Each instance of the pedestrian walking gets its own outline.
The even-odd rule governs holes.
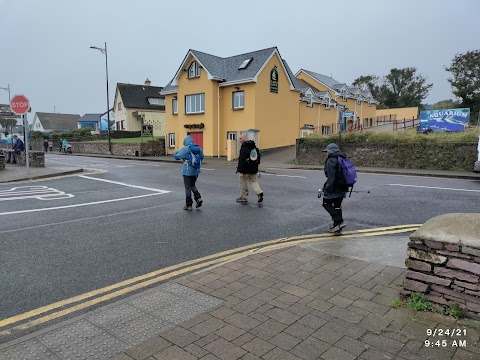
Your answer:
[[[48,142],[45,138],[45,140],[43,144],[44,148],[44,152],[47,153],[48,151],[48,145],[49,147]]]
[[[50,139],[50,141],[48,141],[48,144],[50,152],[54,151],[53,150],[53,143]]]
[[[59,142],[59,151],[62,152],[63,144],[63,140],[62,138]]]
[[[184,147],[178,151],[174,152],[173,155],[176,160],[183,160],[182,172],[184,183],[186,200],[183,209],[188,211],[192,211],[193,200],[192,199],[192,192],[197,208],[201,207],[203,203],[201,196],[196,186],[196,182],[200,173],[201,162],[204,157],[203,151],[199,146],[195,144],[192,137],[189,135],[184,138]]]
[[[343,219],[342,208],[342,203],[348,190],[348,186],[344,183],[342,175],[338,172],[339,167],[338,162],[338,157],[346,158],[346,153],[341,152],[337,144],[331,143],[322,151],[327,153],[327,157],[324,168],[325,175],[327,179],[323,186],[323,188],[319,190],[319,196],[323,195],[323,206],[330,215],[333,221],[333,225],[329,226],[328,231],[332,233],[339,233],[346,225]]]
[[[262,203],[264,194],[259,185],[257,175],[261,157],[260,152],[253,140],[248,140],[247,135],[243,134],[238,137],[241,145],[237,169],[236,173],[239,173],[240,183],[240,197],[236,199],[237,202],[244,203],[248,202],[248,192],[249,194],[248,184],[252,184],[251,185],[258,198],[258,203]]]

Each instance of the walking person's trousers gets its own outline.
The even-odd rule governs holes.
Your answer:
[[[341,204],[342,206],[343,197],[339,197],[337,198],[327,199],[323,198],[323,204],[322,204],[326,211],[331,215],[332,219],[334,222],[334,226],[341,224],[343,222],[342,209]]]
[[[240,194],[241,198],[247,199],[248,197],[249,190],[248,189],[248,184],[250,183],[252,187],[254,192],[258,195],[258,194],[262,193],[262,191],[257,180],[257,175],[255,174],[244,174],[239,176],[240,180]]]
[[[196,200],[202,197],[201,196],[196,186],[196,181],[197,177],[195,176],[188,176],[184,175],[183,178],[184,178],[184,182],[186,199],[186,205],[190,207],[193,203],[192,196],[192,192],[193,194],[195,200]]]

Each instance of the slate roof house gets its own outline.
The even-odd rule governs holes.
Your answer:
[[[119,83],[118,82],[114,102],[115,130],[137,131],[141,130],[142,123],[146,125],[153,125],[153,136],[163,136],[166,130],[165,125],[165,97],[160,94],[163,87],[151,86],[151,81],[147,79],[143,85]]]
[[[78,128],[78,122],[80,118],[80,115],[74,114],[48,113],[41,112],[37,112],[34,117],[31,127],[31,130],[35,131],[50,132],[68,132]]]

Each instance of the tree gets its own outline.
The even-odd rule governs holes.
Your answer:
[[[366,87],[370,92],[374,98],[378,93],[378,85],[377,85],[379,77],[375,75],[364,75],[366,76],[361,76],[359,77],[353,81],[352,85],[357,87],[362,88]]]
[[[6,118],[1,118],[0,116],[0,125],[5,128],[7,129],[12,127],[18,124],[16,119]]]
[[[435,110],[442,109],[446,109],[457,108],[461,106],[461,104],[457,101],[449,99],[445,99],[447,100],[442,100],[434,104],[433,105],[433,109],[437,109]]]
[[[461,107],[469,107],[471,110],[471,121],[476,122],[480,106],[480,50],[476,50],[474,51],[469,51],[463,54],[457,54],[453,59],[450,67],[445,67],[446,71],[452,73],[453,77],[448,79],[452,87],[452,91],[454,95],[462,99]]]
[[[389,74],[384,77],[383,82],[379,89],[380,95],[384,103],[387,108],[416,107],[422,107],[422,100],[426,98],[433,85],[426,83],[426,79],[422,75],[418,75],[416,67],[409,67],[407,68],[399,69],[395,68],[391,69]]]

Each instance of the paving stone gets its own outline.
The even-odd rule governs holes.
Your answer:
[[[321,290],[323,289],[336,294],[348,286],[348,284],[347,284],[342,281],[336,279],[331,281],[330,281],[322,286],[319,290]]]
[[[386,273],[380,273],[370,280],[373,282],[379,284],[388,285],[394,282],[397,277],[397,276],[385,274]]]
[[[240,346],[248,342],[249,342],[255,338],[255,336],[249,333],[246,333],[237,338],[232,341],[235,345]]]
[[[235,291],[225,288],[225,287],[214,291],[210,293],[210,295],[221,299],[224,299],[233,293]]]
[[[194,333],[202,337],[212,333],[226,325],[222,320],[216,318],[212,318],[205,321],[190,328],[189,330]]]
[[[335,305],[345,308],[352,304],[354,301],[342,296],[337,294],[329,299],[328,302],[329,302]]]
[[[245,300],[261,292],[263,290],[253,286],[247,285],[248,286],[236,292],[232,295],[243,300]]]
[[[242,356],[248,354],[247,351],[235,346],[234,346],[226,352],[219,356],[220,359],[223,360],[236,360],[242,358],[244,357]]]
[[[478,360],[479,356],[478,353],[474,353],[467,351],[468,349],[467,347],[467,350],[462,349],[458,349],[453,358],[453,360]]]
[[[281,288],[280,290],[294,296],[301,298],[306,296],[310,294],[312,291],[302,287],[303,283],[299,286],[290,284]]]
[[[344,334],[337,332],[332,331],[330,327],[324,326],[323,327],[319,329],[312,334],[312,336],[330,344],[334,344],[344,336]]]
[[[199,358],[201,358],[207,355],[208,353],[209,352],[195,344],[190,344],[183,348],[191,354]]]
[[[255,355],[260,357],[273,349],[275,346],[266,341],[263,340],[259,338],[254,338],[254,339],[242,345],[242,348]]]
[[[221,306],[209,312],[209,314],[217,318],[222,320],[234,314],[235,312],[235,311],[231,309],[224,306]]]
[[[237,313],[232,315],[225,319],[225,321],[237,327],[247,331],[256,327],[261,323],[257,320],[244,314]],[[271,311],[273,310],[268,310]]]
[[[300,303],[295,303],[287,308],[286,310],[292,313],[303,317],[304,316],[310,313],[312,310],[311,308],[305,305],[299,304]]]
[[[300,300],[300,297],[295,296],[287,293],[283,293],[285,294],[279,296],[275,299],[269,302],[273,305],[281,308],[285,308],[290,306],[294,304]]]
[[[368,314],[359,324],[360,326],[370,331],[378,334],[388,327],[388,325],[393,321],[390,319],[388,319],[379,315],[375,314]]]
[[[382,360],[395,359],[395,356],[391,353],[377,349],[373,348],[370,348],[363,352],[360,356],[361,359],[370,360]]]
[[[285,310],[277,308],[275,308],[266,312],[265,315],[284,324],[289,325],[293,324],[295,322],[301,318],[301,317]]]
[[[317,316],[313,314],[308,314],[298,320],[298,323],[302,324],[315,330],[320,328],[327,323],[327,320]]]
[[[228,341],[231,341],[235,339],[244,334],[245,334],[245,331],[235,326],[229,324],[218,330],[214,333],[216,334]]]
[[[286,351],[279,348],[276,348],[264,355],[262,358],[266,360],[301,360],[300,358]]]
[[[301,340],[300,339],[288,334],[284,332],[281,332],[269,340],[269,342],[284,350],[290,350],[301,342]]]
[[[257,309],[256,310],[257,313],[262,314],[263,314],[269,310],[275,307],[274,305],[268,303],[263,305]]]
[[[213,341],[214,341],[219,338],[219,336],[215,334],[208,334],[208,335],[201,338],[195,342],[196,345],[200,347],[203,347]]]
[[[245,354],[247,352],[243,351],[237,351],[242,350],[230,342],[222,338],[220,338],[204,346],[204,349],[213,354],[216,356],[221,358],[223,354],[227,353],[231,353],[233,349],[234,350],[237,349],[237,350],[232,352],[235,353],[239,354],[237,358],[239,358]]]
[[[210,319],[214,318],[210,315],[208,314],[201,314],[192,319],[182,323],[181,326],[184,328],[188,329],[192,327],[209,319]]]
[[[322,287],[312,292],[310,297],[312,297],[316,299],[327,300],[328,300],[334,296],[336,295],[336,293],[329,291]]]
[[[182,327],[178,326],[163,333],[162,332],[161,337],[178,346],[182,348],[200,339],[200,336]]]
[[[171,346],[153,355],[154,358],[159,360],[163,360],[167,359],[172,360],[195,360],[198,358],[197,357],[180,348],[176,346]]]
[[[360,322],[366,316],[357,313],[337,306],[333,306],[333,307],[329,309],[326,313],[335,317],[351,323],[356,324]]]
[[[425,324],[412,320],[405,324],[405,326],[401,329],[401,333],[411,339],[426,339],[427,337],[427,330],[428,328],[432,329],[435,327],[430,327]]]
[[[304,340],[312,335],[315,331],[316,330],[312,328],[302,324],[300,322],[296,322],[284,330],[284,332],[293,336],[299,339]]]
[[[252,276],[256,278],[262,279],[267,277],[267,276],[271,275],[271,272],[267,270],[262,270],[253,268],[246,271],[245,274],[251,275]]]
[[[261,324],[248,332],[264,340],[268,340],[285,330],[288,326],[275,320],[271,319]]]
[[[414,318],[415,314],[413,311],[406,309],[399,308],[395,309],[391,309],[386,313],[383,316],[390,319],[408,322]]]
[[[49,349],[37,339],[31,339],[24,342],[16,344],[12,346],[0,350],[0,359],[10,359],[14,360],[19,359],[30,359],[34,353],[36,359],[43,360],[58,360],[59,358]],[[131,358],[126,359],[131,360]]]
[[[307,290],[314,291],[318,289],[321,285],[321,284],[314,282],[309,279],[300,284],[301,287]]]
[[[375,348],[388,352],[393,353],[397,353],[403,348],[404,344],[384,336],[372,334],[367,334],[362,338],[362,342],[363,342]]]
[[[323,285],[335,279],[335,276],[324,273],[321,273],[309,279],[311,281],[320,285]]]
[[[334,306],[335,305],[331,303],[320,299],[316,299],[311,302],[307,304],[307,306],[322,312],[325,312]]]
[[[358,325],[353,324],[348,322],[341,319],[334,319],[326,322],[325,326],[333,331],[350,337],[355,339],[359,339],[366,331],[366,329]]]
[[[375,297],[371,299],[371,301],[377,304],[390,308],[390,305],[395,298],[390,297],[388,296],[380,295],[376,295]],[[397,297],[398,299],[398,296]]]
[[[356,359],[356,356],[341,349],[333,346],[324,353],[322,354],[321,358],[327,360],[352,360]]]
[[[255,298],[261,301],[268,302],[275,299],[277,297],[282,294],[277,294],[275,293],[279,290],[273,289],[267,289],[269,290],[265,290],[259,293],[254,295],[254,299]],[[275,292],[274,292],[270,290],[275,290]]]
[[[277,277],[278,279],[279,280],[287,284],[294,285],[299,285],[301,284],[306,280],[301,277],[291,274],[283,274]]]
[[[223,306],[231,308],[236,305],[242,301],[242,299],[240,299],[232,295],[231,295],[227,297],[226,297],[224,302],[223,305]]]
[[[129,356],[124,353],[123,353],[116,355],[109,359],[112,360],[133,360],[133,358]],[[40,354],[36,354],[38,359],[42,359],[41,358],[37,356]],[[4,358],[7,359],[7,357]]]
[[[225,286],[225,288],[232,290],[236,292],[249,286],[249,285],[244,283],[240,281],[234,281]]]
[[[364,351],[369,348],[367,345],[362,342],[348,336],[343,336],[339,341],[335,343],[335,347],[342,349],[354,355],[358,356]]]
[[[244,301],[243,301],[236,305],[232,307],[232,310],[245,314],[247,314],[253,311],[261,306],[265,304],[266,303],[262,301],[254,298],[250,298]]]
[[[261,322],[264,322],[270,319],[269,317],[264,315],[265,314],[258,313],[255,311],[248,314],[248,315],[253,318]]]
[[[241,360],[263,360],[258,357],[252,354],[248,353],[242,357]]]
[[[419,356],[423,357],[424,359],[435,360],[450,360],[453,356],[453,351],[457,350],[450,347],[433,347],[425,348],[427,347],[422,347],[417,354]]]
[[[248,284],[248,285],[256,287],[262,290],[269,288],[274,285],[274,282],[254,277],[251,279],[245,280],[244,283]]]
[[[371,301],[366,300],[362,299],[359,299],[353,303],[352,306],[371,312],[376,314],[383,315],[390,310],[390,308],[386,306],[377,304]]]
[[[318,339],[314,337],[309,337],[303,341],[290,351],[290,353],[304,360],[315,360],[319,358],[319,356],[329,349],[331,345]]]

